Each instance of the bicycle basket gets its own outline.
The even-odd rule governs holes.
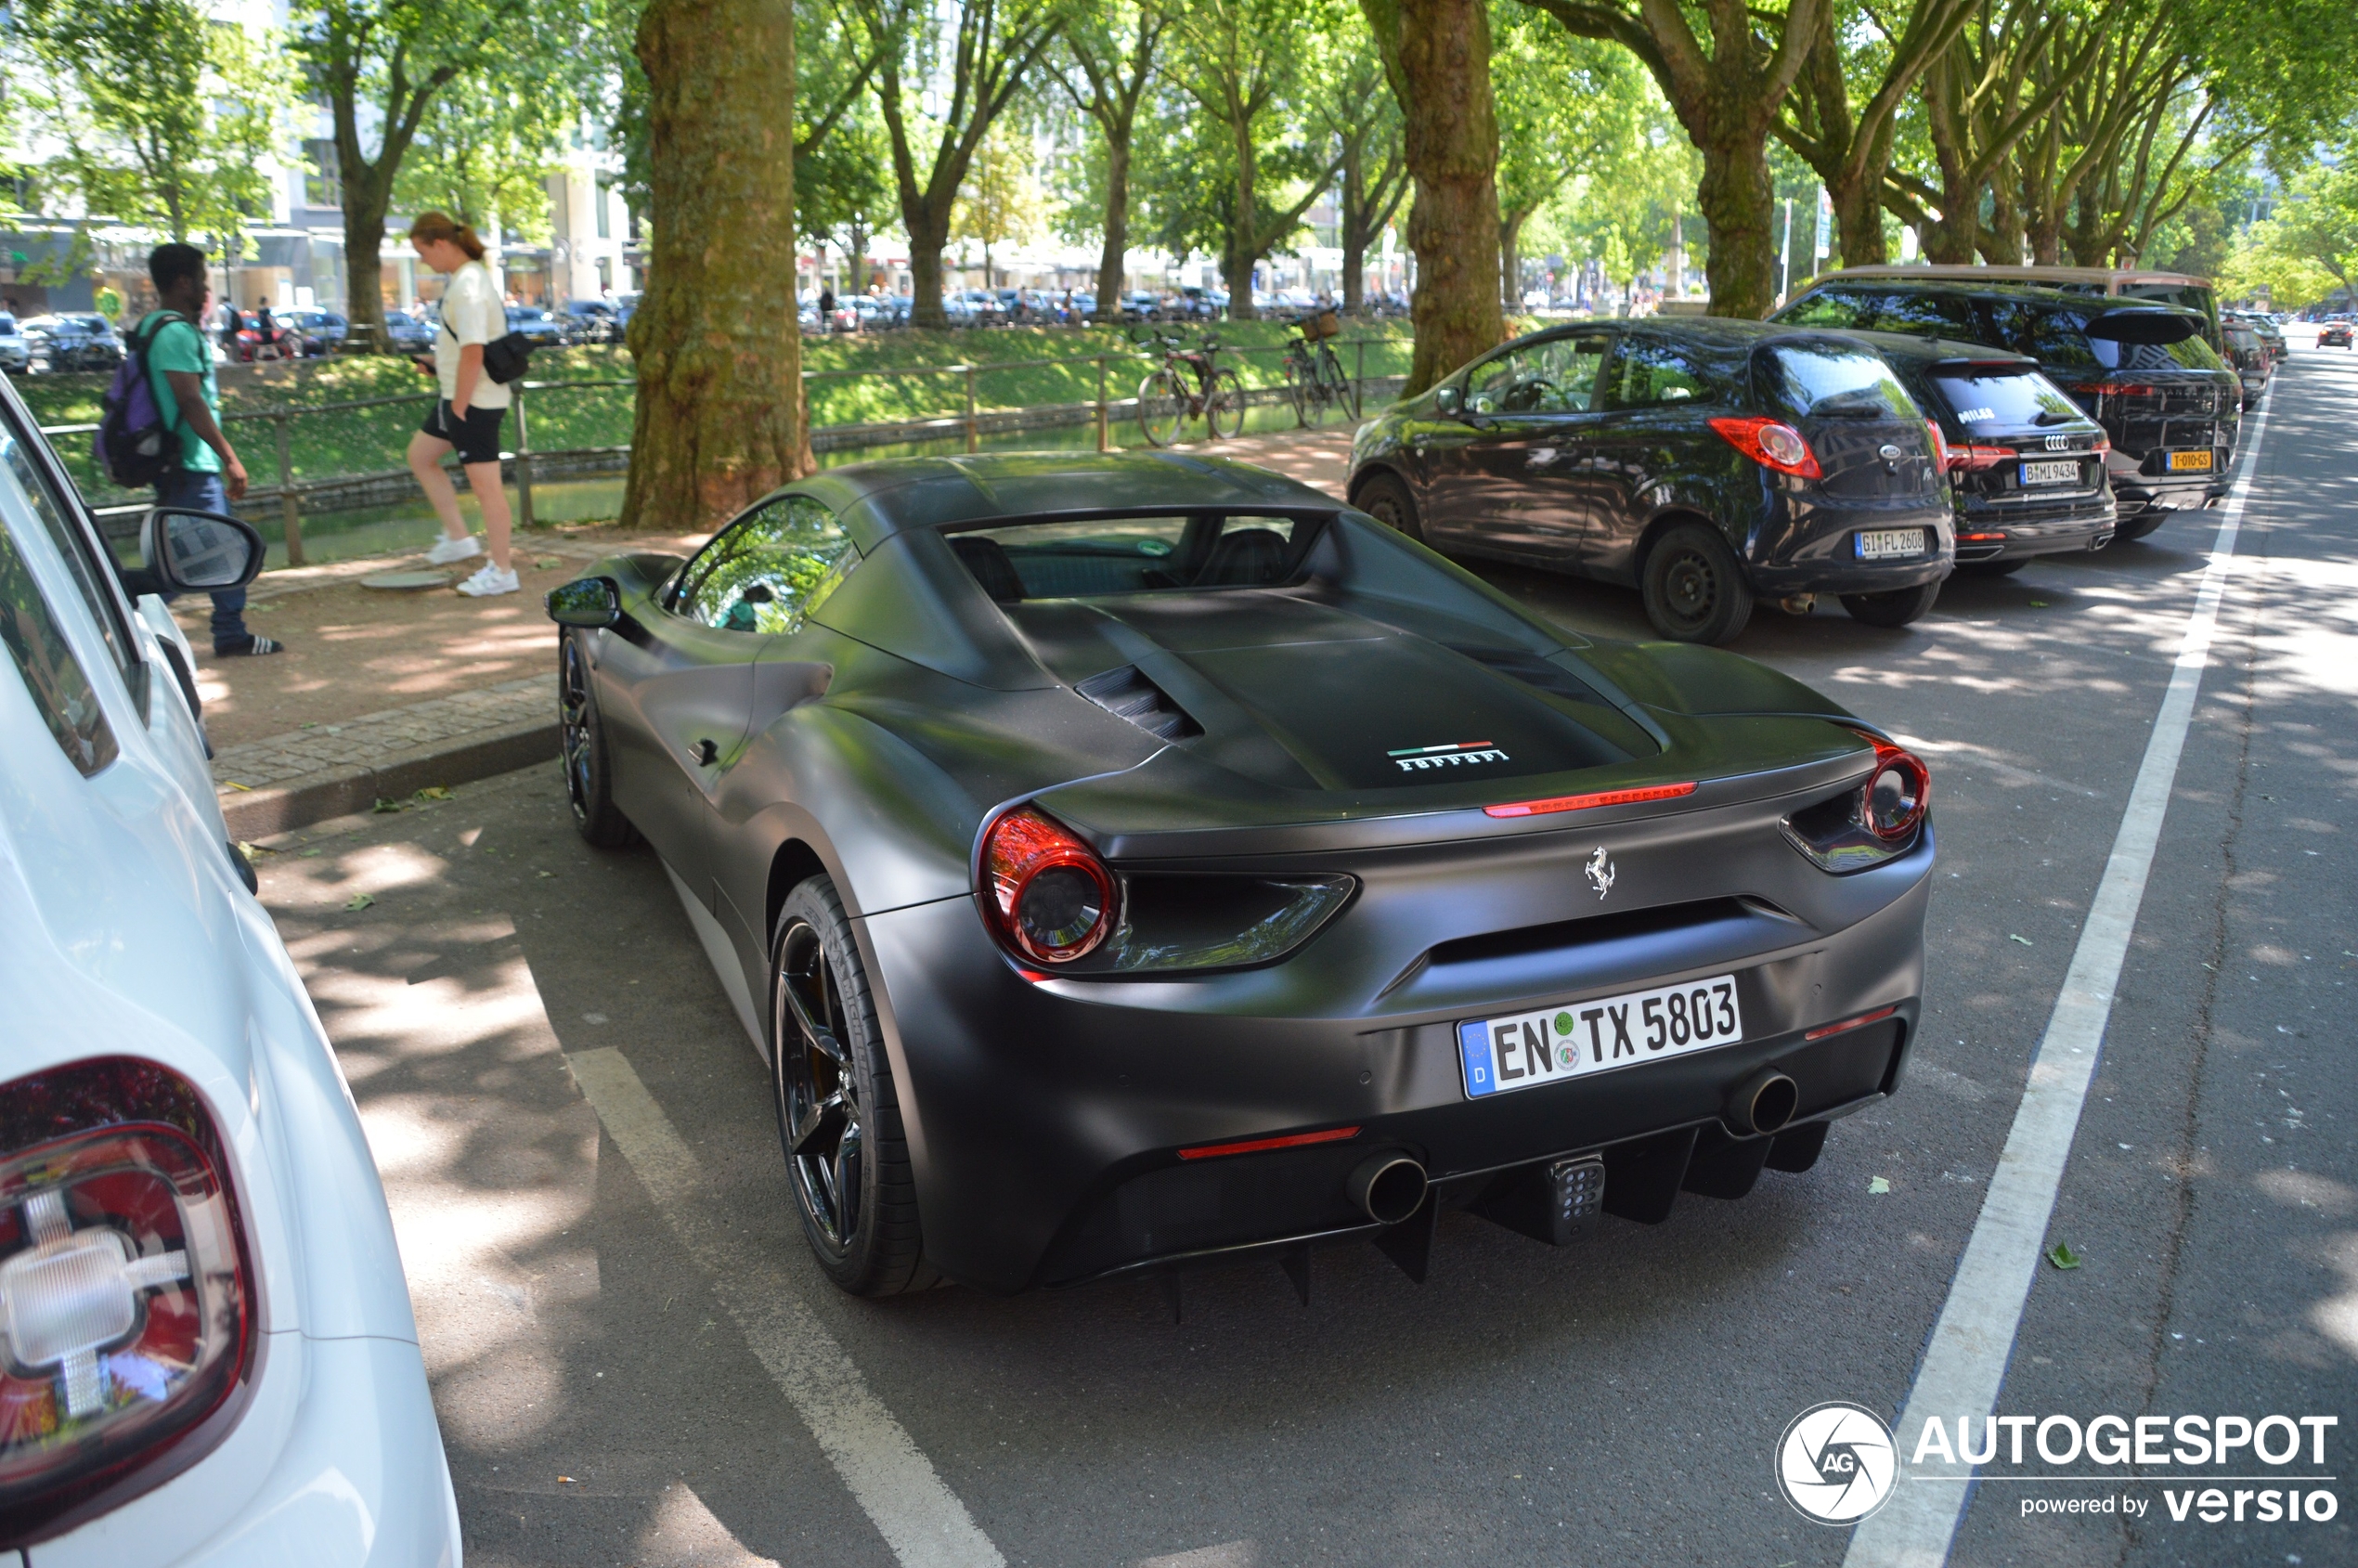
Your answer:
[[[1341,330],[1339,313],[1330,307],[1316,311],[1303,319],[1302,326],[1305,336],[1314,339],[1328,339],[1340,336]]]

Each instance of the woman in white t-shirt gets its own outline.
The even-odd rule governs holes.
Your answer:
[[[427,266],[447,276],[433,356],[440,396],[408,448],[408,464],[442,523],[444,536],[427,552],[428,561],[443,565],[484,553],[460,514],[454,487],[440,460],[455,448],[483,515],[490,560],[458,588],[460,594],[486,596],[516,592],[520,582],[511,562],[511,515],[501,473],[501,426],[512,394],[484,372],[484,345],[507,332],[505,312],[489,270],[482,261],[486,248],[470,227],[437,211],[418,215],[409,231],[412,247]]]

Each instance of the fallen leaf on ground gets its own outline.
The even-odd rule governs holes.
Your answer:
[[[278,851],[245,841],[239,841],[236,848],[250,861],[263,855],[274,854]]]
[[[534,564],[537,569],[544,569],[555,567],[562,564],[558,558],[542,558],[535,560]]]
[[[2026,946],[2035,945],[2031,940],[2018,934],[2010,934],[2009,940]]]
[[[2075,1253],[2066,1241],[2059,1240],[2044,1254],[2052,1265],[2059,1270],[2070,1270],[2078,1268],[2083,1261],[2082,1255]]]
[[[371,906],[375,901],[372,896],[365,893],[356,893],[343,907],[347,911],[360,911]]]
[[[241,792],[252,792],[252,787],[234,781],[224,781],[223,787]]]
[[[1868,1187],[1870,1194],[1884,1194],[1891,1191],[1891,1185],[1886,1177],[1878,1175],[1871,1178]]]
[[[417,798],[424,800],[446,800],[451,797],[451,791],[444,786],[425,786],[416,792]]]
[[[398,812],[405,810],[407,803],[389,799],[379,797],[372,807],[372,811],[380,814]]]

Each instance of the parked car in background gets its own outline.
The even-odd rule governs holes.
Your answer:
[[[317,355],[342,351],[349,340],[349,321],[343,314],[317,308],[303,307],[275,313],[282,326],[300,332],[305,340],[307,353]]]
[[[1006,308],[996,292],[981,289],[969,289],[944,295],[944,310],[953,327],[981,327],[1004,325],[1007,319]]]
[[[1557,327],[1513,341],[1363,425],[1354,443],[1349,495],[1365,511],[1444,552],[1509,560],[1639,588],[1654,628],[1675,641],[1724,644],[1742,632],[1760,598],[1801,605],[1819,593],[1837,595],[1855,619],[1885,628],[1906,625],[1928,611],[1953,565],[1952,517],[1941,452],[1924,413],[1873,347],[1846,336],[1731,319],[1684,318]]]
[[[2222,324],[2239,324],[2247,327],[2257,335],[2267,351],[2273,364],[2281,364],[2288,357],[2289,350],[2280,324],[2274,316],[2256,312],[2227,312],[2222,315]]]
[[[2118,512],[2116,538],[2128,542],[2149,535],[2177,512],[2217,504],[2224,497],[2239,424],[2243,386],[2202,335],[2203,318],[2190,309],[2131,299],[2092,297],[2018,284],[1893,276],[1889,271],[1869,269],[1822,278],[1771,318],[1789,325],[1872,330],[1991,345],[2028,355],[2104,428],[2112,447],[2106,464]]]
[[[0,314],[0,370],[9,374],[23,374],[29,369],[31,359],[31,347],[14,316]]]
[[[214,799],[188,643],[157,593],[240,585],[261,563],[261,538],[236,519],[157,512],[146,521],[146,566],[125,580],[74,486],[10,386],[0,386],[0,743],[8,760],[0,810],[0,983],[10,1002],[0,1022],[0,1310],[6,1347],[0,1449],[0,1553],[12,1561],[154,1568],[166,1564],[294,1562],[330,1568],[449,1568],[461,1551],[456,1506],[385,1198],[344,1077]]]
[[[2109,442],[2103,429],[2042,372],[2034,358],[1971,344],[1876,332],[1856,334],[1873,345],[1939,430],[1943,468],[1949,476],[1959,574],[2010,575],[2038,555],[2101,551],[2114,537],[2118,514],[2105,471]]]
[[[1120,296],[1119,306],[1121,319],[1130,322],[1142,322],[1156,319],[1160,310],[1160,301],[1152,292],[1137,291]]]
[[[2248,324],[2231,319],[2222,323],[2222,336],[2227,347],[2225,357],[2238,375],[2241,384],[2241,407],[2248,409],[2254,406],[2264,393],[2275,364],[2262,339]]]
[[[2349,317],[2330,319],[2322,326],[2317,341],[2319,347],[2338,347],[2350,350],[2352,346],[2353,324]]]
[[[535,348],[565,346],[574,341],[570,323],[536,305],[516,305],[506,308],[507,330],[525,336]]]
[[[615,307],[603,300],[590,299],[569,300],[563,308],[563,314],[573,324],[575,341],[594,343],[608,343],[621,341],[624,330],[624,320]]]
[[[2014,282],[2046,288],[2072,295],[2137,299],[2165,304],[2197,312],[2204,321],[2204,335],[2214,350],[2224,350],[2220,333],[2221,311],[2210,280],[2192,275],[2160,270],[2028,266],[2009,266],[1916,264],[1911,266],[1847,268],[1812,279],[1810,287],[1832,279],[1942,279],[1969,282]]]
[[[110,322],[94,313],[61,313],[27,318],[19,327],[28,347],[29,368],[33,371],[110,371],[122,362],[124,349]]]
[[[431,353],[436,330],[436,323],[423,315],[399,310],[388,310],[383,318],[388,338],[395,353]]]

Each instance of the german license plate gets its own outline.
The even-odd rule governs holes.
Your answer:
[[[2075,460],[2063,461],[2029,461],[2020,464],[2020,483],[2026,486],[2077,483],[2079,476],[2079,464]]]
[[[1857,558],[1864,560],[1880,560],[1915,555],[1924,552],[1925,533],[1921,527],[1862,531],[1855,535],[1855,548]]]
[[[1734,976],[1725,976],[1648,991],[1458,1024],[1466,1095],[1474,1099],[1543,1085],[1741,1042],[1743,1028]]]
[[[2171,472],[2197,471],[2209,471],[2213,465],[2213,452],[2208,449],[2172,451],[2169,453],[2169,467]]]

